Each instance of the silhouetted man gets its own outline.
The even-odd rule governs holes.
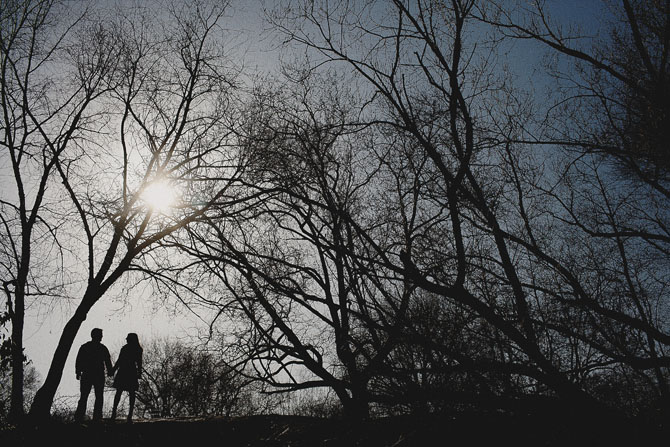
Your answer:
[[[75,368],[77,380],[80,380],[80,388],[81,394],[75,414],[75,420],[79,422],[83,420],[86,409],[88,397],[93,386],[95,397],[93,420],[98,421],[102,419],[103,394],[105,379],[105,367],[107,370],[107,374],[112,377],[112,365],[109,351],[101,342],[103,335],[102,329],[94,328],[91,332],[91,336],[92,340],[82,345],[79,350],[77,355]]]

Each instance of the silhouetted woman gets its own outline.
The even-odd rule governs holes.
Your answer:
[[[138,381],[142,368],[142,354],[143,350],[139,343],[137,334],[133,333],[129,333],[126,338],[127,344],[122,347],[117,361],[113,368],[116,373],[113,386],[117,390],[114,399],[112,414],[112,419],[116,419],[117,408],[123,391],[127,391],[129,395],[129,407],[127,421],[132,423],[132,418],[135,400],[135,394],[138,387]]]

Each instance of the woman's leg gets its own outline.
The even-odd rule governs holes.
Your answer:
[[[130,389],[129,394],[129,409],[127,418],[128,422],[132,421],[135,399],[135,391]]]
[[[120,400],[122,392],[122,390],[117,388],[114,398],[112,413],[111,419],[115,419],[116,418],[117,410]]]

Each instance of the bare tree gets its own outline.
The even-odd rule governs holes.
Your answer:
[[[538,2],[515,17],[510,3],[482,9],[482,20],[495,25],[505,37],[530,39],[561,60],[562,68],[551,66],[556,82],[546,118],[517,135],[516,139],[537,148],[549,146],[561,147],[563,156],[557,182],[545,182],[540,188],[551,204],[546,209],[559,223],[560,232],[573,235],[566,242],[572,245],[571,256],[559,255],[555,249],[533,243],[531,250],[545,260],[573,285],[579,299],[561,301],[589,320],[590,330],[577,336],[597,350],[610,362],[631,370],[620,375],[637,375],[655,391],[647,400],[668,399],[667,366],[668,327],[665,321],[668,283],[663,272],[667,269],[668,237],[668,178],[666,146],[667,118],[667,40],[668,6],[661,2],[631,2],[625,0],[611,5],[603,27],[606,37],[588,34],[553,21],[548,8]],[[577,335],[563,325],[568,336]]]
[[[207,265],[212,279],[225,285],[230,294],[211,300],[224,316],[249,319],[251,327],[235,342],[247,348],[242,356],[261,378],[280,392],[320,387],[332,388],[342,403],[346,415],[365,418],[370,398],[367,384],[380,368],[395,342],[391,327],[400,321],[394,314],[406,308],[407,291],[392,290],[382,277],[370,279],[370,263],[363,254],[357,259],[351,254],[366,247],[358,234],[374,224],[365,217],[367,203],[375,198],[365,196],[370,192],[375,163],[370,164],[363,145],[372,143],[371,136],[356,127],[348,128],[348,92],[326,88],[332,82],[326,78],[320,83],[312,79],[302,81],[282,90],[267,89],[260,92],[248,129],[249,183],[262,194],[262,200],[237,224],[194,227],[192,254]],[[350,225],[354,215],[361,228]]]
[[[310,49],[310,70],[327,64],[347,67],[367,85],[371,93],[361,114],[366,122],[414,141],[425,153],[438,177],[430,194],[447,215],[446,224],[435,228],[431,245],[414,245],[401,251],[402,244],[378,251],[387,269],[401,274],[413,285],[473,312],[492,336],[490,342],[500,347],[493,357],[479,359],[442,349],[463,366],[480,371],[507,372],[533,393],[555,395],[586,407],[601,406],[588,382],[610,368],[629,371],[652,370],[662,391],[666,358],[658,346],[665,343],[667,333],[656,323],[665,311],[641,286],[660,267],[641,264],[642,252],[627,243],[629,237],[652,238],[651,234],[612,232],[612,227],[623,228],[625,220],[654,202],[629,189],[615,198],[611,193],[622,184],[592,173],[583,181],[585,171],[575,171],[575,176],[561,177],[560,164],[575,162],[560,158],[557,171],[543,170],[543,152],[533,153],[525,136],[536,119],[520,93],[514,90],[494,63],[499,54],[495,39],[483,44],[486,29],[475,15],[477,1],[425,2],[394,1],[391,5],[372,1],[361,7],[344,2],[284,4],[271,19],[292,43]],[[594,227],[576,215],[591,208]],[[600,237],[609,231],[613,244],[601,244]],[[662,252],[663,246],[654,241],[648,249]],[[589,187],[607,184],[588,197]],[[574,194],[581,194],[584,200],[576,203]],[[561,178],[561,192],[556,188],[556,179]],[[582,183],[573,183],[581,172]],[[616,271],[613,281],[607,276]],[[587,161],[576,166],[586,168]]]
[[[100,59],[116,54],[114,69],[107,79],[109,91],[97,104],[94,126],[95,138],[81,139],[67,151],[58,154],[60,140],[41,127],[37,117],[31,119],[37,128],[35,133],[54,156],[53,167],[70,205],[63,212],[76,218],[69,228],[68,251],[86,267],[72,273],[79,277],[72,294],[81,293],[81,299],[62,332],[47,375],[33,402],[30,415],[40,418],[48,415],[73,341],[88,312],[126,272],[135,270],[145,273],[144,265],[161,261],[152,258],[152,247],[163,238],[206,216],[212,204],[224,205],[235,200],[234,182],[244,162],[237,154],[230,132],[234,103],[234,71],[225,68],[225,55],[220,45],[220,23],[226,4],[199,2],[194,5],[163,3],[165,15],[157,18],[151,8],[138,8],[94,25],[101,40],[84,40],[74,49],[76,73],[86,82],[101,63]],[[152,202],[152,195],[173,194],[171,206]],[[159,188],[173,188],[173,193],[155,192]],[[76,291],[80,283],[84,292]]]
[[[89,125],[95,120],[94,104],[98,97],[109,89],[106,79],[115,66],[118,51],[101,30],[85,26],[82,13],[73,15],[58,1],[11,1],[3,3],[0,44],[0,99],[2,106],[2,158],[12,185],[4,184],[0,206],[2,210],[0,243],[3,287],[11,330],[10,338],[12,371],[12,391],[10,419],[17,420],[23,413],[23,330],[26,305],[35,297],[60,297],[63,291],[61,286],[65,280],[59,270],[63,263],[64,253],[57,240],[63,221],[59,214],[61,209],[55,191],[58,159],[90,131]],[[90,51],[77,72],[74,63],[79,55],[73,47],[76,33],[86,34]],[[43,257],[49,257],[56,264],[48,266]]]

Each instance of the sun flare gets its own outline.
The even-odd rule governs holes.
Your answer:
[[[157,213],[166,213],[176,204],[177,198],[177,189],[167,181],[163,180],[153,182],[146,187],[142,193],[141,197],[145,204]]]

